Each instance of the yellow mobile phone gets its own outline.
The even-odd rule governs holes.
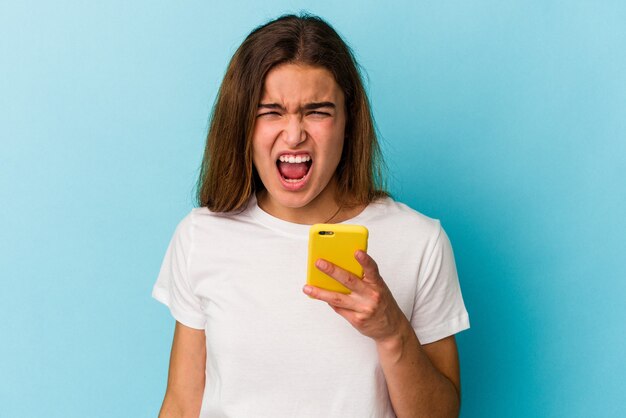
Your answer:
[[[343,224],[316,224],[311,226],[309,234],[307,274],[307,284],[321,288],[346,294],[351,294],[350,290],[334,279],[315,267],[315,261],[320,258],[324,259],[354,274],[359,278],[363,278],[363,269],[354,257],[356,250],[367,250],[368,231],[364,226]]]

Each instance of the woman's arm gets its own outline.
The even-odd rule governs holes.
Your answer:
[[[192,417],[196,418],[199,416],[205,383],[206,344],[204,331],[191,328],[184,325],[177,321],[175,329],[171,353],[167,387],[162,407],[159,414],[159,418],[183,418]]]
[[[445,338],[437,342],[422,346],[408,320],[403,314],[379,273],[377,266],[373,259],[364,252],[358,250],[355,256],[364,269],[364,277],[361,279],[330,263],[319,260],[316,264],[317,268],[339,281],[353,293],[346,295],[309,286],[304,286],[304,292],[314,298],[327,302],[333,310],[342,316],[360,332],[374,340],[377,346],[381,366],[386,380],[391,402],[397,417],[458,417],[460,404],[459,361],[454,337]]]
[[[458,417],[460,405],[460,383],[458,355],[454,335],[436,342],[421,346],[410,324],[403,335],[391,338],[384,342],[377,343],[379,357],[387,385],[392,404],[398,417],[416,417],[420,416],[435,417]]]

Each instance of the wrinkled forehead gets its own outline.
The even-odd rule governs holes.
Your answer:
[[[261,103],[269,102],[280,104],[286,108],[294,107],[313,102],[331,102],[343,107],[344,101],[344,95],[331,72],[325,68],[296,64],[282,64],[269,71],[264,81],[261,97]]]

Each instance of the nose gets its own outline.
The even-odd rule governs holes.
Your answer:
[[[307,134],[303,124],[302,118],[298,115],[292,115],[286,120],[286,125],[281,133],[283,141],[290,147],[294,148],[298,145],[306,140]]]

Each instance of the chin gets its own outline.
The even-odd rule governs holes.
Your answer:
[[[286,192],[282,191],[276,195],[271,195],[272,200],[278,205],[286,208],[295,209],[303,208],[309,205],[315,198],[305,195],[307,194],[294,195],[294,192]]]

